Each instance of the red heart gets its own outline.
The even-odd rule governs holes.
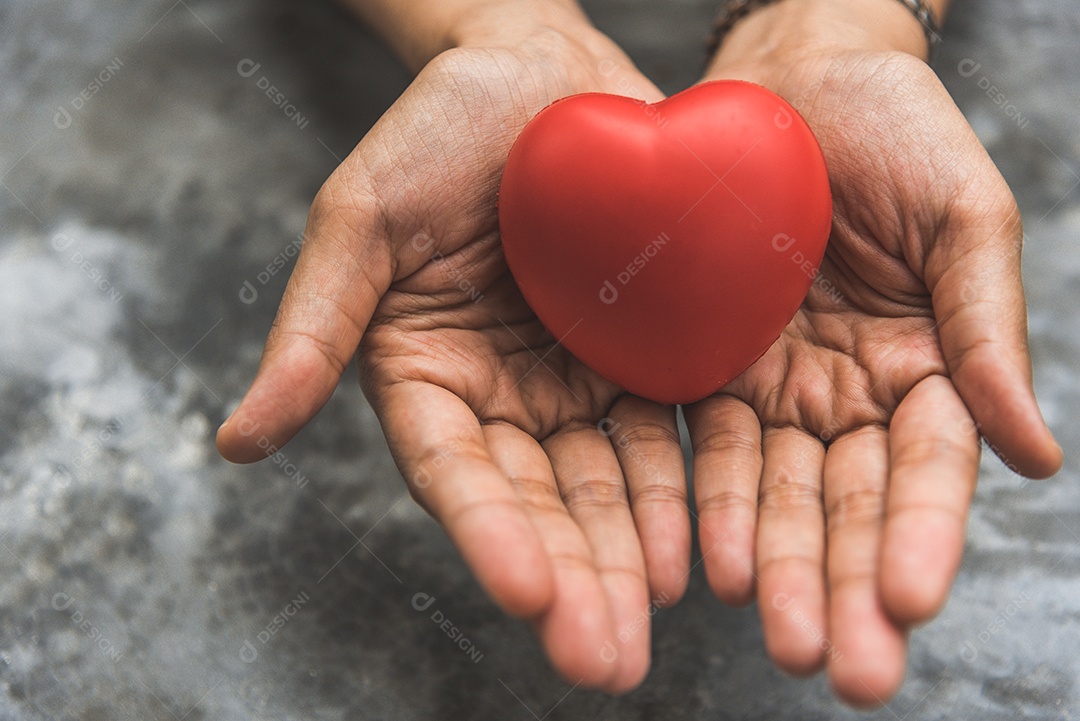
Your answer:
[[[796,312],[814,280],[829,236],[832,210],[827,173],[821,149],[808,126],[788,103],[763,87],[737,80],[703,83],[655,104],[607,94],[577,95],[552,103],[527,124],[510,151],[500,188],[499,219],[506,261],[526,301],[553,336],[586,365],[632,393],[663,403],[686,403],[705,397],[728,383],[769,349]]]

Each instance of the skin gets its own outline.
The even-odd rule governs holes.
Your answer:
[[[553,665],[568,681],[617,693],[637,687],[649,665],[648,606],[673,604],[684,594],[689,573],[690,523],[674,409],[630,396],[577,362],[544,330],[516,290],[502,257],[493,202],[508,149],[525,122],[553,100],[582,91],[616,92],[655,102],[663,96],[573,4],[560,2],[355,2],[358,9],[420,74],[329,179],[313,202],[303,246],[251,389],[218,434],[218,449],[231,461],[262,459],[253,429],[280,447],[325,404],[354,353],[364,388],[413,497],[442,524],[485,589],[504,610],[531,622]],[[1019,261],[1020,220],[1008,188],[936,78],[912,53],[926,52],[920,28],[894,0],[788,0],[750,15],[731,35],[705,76],[750,78],[783,95],[801,111],[824,145],[836,207],[833,233],[819,283],[776,345],[723,392],[684,408],[694,447],[694,482],[706,574],[718,597],[736,605],[759,599],[768,651],[780,668],[803,675],[827,666],[836,693],[853,704],[877,705],[896,692],[903,674],[907,629],[939,611],[960,561],[966,515],[976,480],[980,432],[1023,474],[1046,477],[1060,466],[1061,454],[1038,412],[1031,386]]]
[[[898,3],[819,4],[789,0],[751,17],[733,32],[705,78],[737,77],[765,85],[793,103],[814,130],[825,152],[834,199],[834,226],[819,280],[777,345],[721,393],[686,410],[695,449],[695,482],[703,549],[724,540],[703,562],[716,595],[735,604],[758,596],[769,654],[781,668],[800,675],[826,666],[837,694],[855,705],[876,706],[896,692],[903,678],[907,629],[940,611],[961,560],[966,518],[977,478],[980,432],[1020,474],[1044,478],[1060,468],[1061,452],[1040,416],[1032,389],[1020,264],[1022,230],[1017,206],[1005,182],[934,74],[916,55],[926,52],[923,32]],[[828,633],[827,649],[806,629]],[[886,27],[885,38],[866,30]]]

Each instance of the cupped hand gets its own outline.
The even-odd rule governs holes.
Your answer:
[[[582,365],[545,331],[519,294],[504,262],[497,230],[496,191],[509,148],[525,123],[549,102],[583,91],[616,92],[654,101],[663,97],[610,41],[592,30],[574,38],[550,27],[525,33],[512,44],[450,50],[432,61],[324,185],[311,209],[303,248],[268,340],[257,379],[217,438],[222,455],[234,461],[257,461],[268,444],[279,448],[326,403],[357,346],[361,380],[412,495],[442,524],[485,589],[506,612],[531,620],[549,657],[568,681],[618,692],[637,686],[649,668],[649,604],[675,602],[685,590],[690,540],[685,477],[673,410],[621,394],[620,390]],[[256,444],[252,428],[267,440]]]
[[[966,519],[977,476],[981,436],[1015,471],[1033,477],[1051,476],[1061,464],[1061,453],[1040,415],[1032,389],[1020,264],[1022,229],[1015,201],[999,173],[932,70],[914,57],[898,53],[817,50],[786,64],[738,63],[716,69],[709,79],[734,76],[766,85],[795,105],[815,132],[826,156],[834,199],[834,227],[817,281],[778,343],[721,393],[685,409],[695,451],[695,489],[707,575],[716,594],[732,603],[747,603],[756,591],[769,653],[780,666],[793,673],[810,673],[826,665],[836,692],[853,704],[881,704],[897,690],[904,673],[907,628],[932,617],[942,606],[961,559]]]

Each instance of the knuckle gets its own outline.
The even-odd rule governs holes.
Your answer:
[[[465,517],[480,512],[480,518],[486,517],[492,509],[507,509],[512,511],[516,509],[516,504],[512,499],[500,498],[489,498],[454,506],[449,506],[440,514],[434,514],[446,528],[453,528],[459,526]]]
[[[634,506],[664,504],[670,504],[685,506],[687,499],[686,489],[682,487],[660,483],[654,483],[631,491],[631,502]]]
[[[463,98],[473,97],[477,94],[486,94],[488,87],[495,82],[505,82],[506,73],[503,66],[511,58],[512,54],[484,48],[451,48],[440,53],[431,60],[420,73],[418,80],[432,83],[437,87],[451,87],[463,94]]]
[[[389,226],[389,213],[385,194],[378,191],[392,182],[386,175],[384,166],[372,162],[374,132],[362,141],[360,145],[345,158],[318,190],[309,208],[306,226],[305,237],[321,237],[329,235],[336,241],[350,247],[359,239],[364,241],[384,234],[383,230]]]
[[[731,511],[745,513],[752,516],[757,513],[757,501],[751,496],[732,490],[723,490],[699,498],[697,502],[699,515],[710,513],[726,512]]]
[[[424,448],[409,466],[412,472],[405,475],[411,489],[414,484],[413,480],[419,475],[426,474],[434,478],[436,473],[464,461],[471,461],[482,463],[487,461],[486,454],[477,446],[475,441],[468,438],[454,438],[430,445]],[[426,483],[424,489],[430,484]]]
[[[351,350],[343,350],[327,339],[321,336],[316,332],[305,327],[293,324],[288,317],[279,317],[270,333],[271,343],[276,344],[288,338],[299,340],[316,354],[326,366],[328,366],[339,376],[343,374],[351,355]]]
[[[668,428],[659,424],[649,423],[639,423],[632,425],[623,424],[616,433],[616,446],[634,446],[638,445],[647,446],[678,446],[680,442],[678,435]]]
[[[823,502],[821,487],[817,484],[793,479],[789,479],[781,482],[762,484],[759,496],[759,505],[762,511],[787,511],[811,509],[821,509]]]
[[[511,476],[510,481],[512,486],[517,494],[528,507],[541,512],[564,512],[565,510],[557,488],[551,481],[532,477],[518,476]]]
[[[761,456],[760,442],[745,432],[737,432],[714,433],[704,436],[696,445],[694,454],[733,454],[749,456]]]
[[[959,444],[948,438],[937,436],[931,436],[910,441],[896,449],[892,462],[893,474],[904,472],[921,466],[934,465],[947,461],[956,460],[966,464],[978,463],[978,445],[974,442]]]
[[[628,497],[625,485],[621,480],[609,479],[590,479],[573,485],[563,490],[561,494],[565,506],[569,509],[624,507],[628,505]]]
[[[759,579],[764,577],[771,572],[783,574],[793,569],[800,569],[809,568],[814,574],[821,571],[823,557],[811,549],[804,549],[796,550],[792,549],[763,556],[757,560],[757,575]]]
[[[868,562],[864,566],[855,568],[845,567],[842,575],[834,575],[829,578],[829,592],[835,596],[842,590],[850,588],[872,588],[877,584],[878,570],[874,563]]]
[[[597,570],[591,558],[581,554],[570,552],[552,553],[550,557],[554,566],[560,569],[575,571],[584,571],[593,573]]]
[[[826,509],[829,530],[834,530],[863,524],[880,522],[885,514],[885,497],[882,490],[874,488],[854,488],[841,493],[831,500]]]
[[[879,55],[878,64],[872,73],[893,82],[913,83],[939,83],[937,76],[927,63],[909,53],[898,51],[890,51]]]
[[[601,576],[617,576],[624,577],[639,584],[647,586],[648,580],[644,569],[620,566],[607,566],[599,568],[599,572]],[[646,620],[649,617],[645,616]]]

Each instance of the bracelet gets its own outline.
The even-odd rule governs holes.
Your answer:
[[[933,10],[931,6],[924,0],[898,0],[912,13],[922,26],[928,45],[928,63],[933,57],[941,41],[941,29]]]
[[[710,62],[718,50],[724,38],[738,22],[755,10],[778,1],[779,0],[729,0],[723,6],[715,19],[707,45],[706,63]],[[932,58],[938,46],[941,42],[940,29],[933,10],[925,0],[897,0],[913,14],[922,27],[928,44],[928,60]]]

